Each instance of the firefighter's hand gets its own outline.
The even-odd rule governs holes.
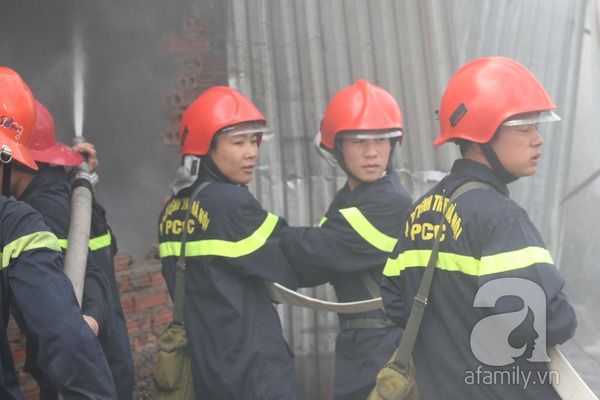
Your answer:
[[[92,317],[87,315],[83,315],[83,317],[86,322],[90,327],[96,336],[98,336],[99,330],[99,326],[96,320]]]
[[[79,143],[73,146],[73,149],[82,154],[87,158],[88,168],[92,173],[99,164],[97,156],[97,152],[93,144],[86,142],[82,142],[84,143]]]

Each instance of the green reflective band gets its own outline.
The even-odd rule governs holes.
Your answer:
[[[318,227],[320,227],[327,221],[327,217],[323,217],[320,221],[318,225]]]
[[[523,249],[489,256],[485,256],[481,258],[480,273],[479,275],[485,275],[517,269],[524,268],[534,264],[541,263],[554,264],[551,254],[546,248],[532,246]]]
[[[375,228],[363,215],[357,207],[351,207],[353,208],[341,209],[340,212],[359,235],[374,247],[380,250],[388,253],[392,252],[397,242],[397,239],[387,236]]]
[[[246,238],[236,242],[221,240],[204,240],[189,242],[186,243],[185,256],[191,257],[198,256],[220,256],[232,258],[241,257],[254,252],[264,245],[277,225],[279,218],[269,212],[267,217],[260,227],[250,236]],[[172,256],[178,256],[181,251],[181,242],[164,242],[159,245],[159,253],[161,258]]]
[[[91,251],[95,251],[110,246],[112,242],[112,238],[109,230],[107,233],[103,235],[93,238],[89,240],[89,248]]]
[[[66,239],[58,239],[59,244],[62,249],[66,250],[68,246],[68,240]]]
[[[110,246],[112,242],[112,237],[109,230],[107,233],[103,235],[93,238],[89,240],[89,250],[94,251]],[[68,239],[58,239],[59,244],[62,249],[66,250],[68,247]]]
[[[23,236],[6,245],[1,253],[1,262],[0,269],[4,269],[10,265],[11,260],[19,257],[21,253],[31,250],[45,248],[55,251],[61,252],[56,236],[52,233],[47,231],[41,231]]]
[[[528,267],[535,264],[542,263],[554,265],[553,260],[548,250],[540,247],[531,246],[523,249],[483,257],[479,260],[473,257],[441,252],[438,255],[438,259],[437,268],[448,271],[458,271],[468,275],[477,276],[481,276],[505,272]],[[396,259],[388,259],[384,269],[383,274],[390,277],[399,276],[404,269],[415,267],[426,267],[432,250],[411,250],[400,254]]]
[[[398,276],[399,276],[401,272],[405,269],[405,265],[401,265],[400,259],[401,258],[399,257],[406,253],[401,253],[398,257],[394,258],[388,258],[388,259],[384,267],[383,274],[385,276],[391,277]]]

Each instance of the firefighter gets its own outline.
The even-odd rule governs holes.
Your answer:
[[[295,289],[296,277],[279,247],[279,233],[286,221],[264,210],[245,186],[252,180],[260,145],[267,121],[251,101],[231,88],[219,86],[206,90],[188,107],[181,119],[179,138],[181,143],[181,166],[171,190],[174,194],[162,210],[159,220],[159,250],[165,279],[172,297],[175,289],[175,267],[181,248],[181,232],[187,230],[185,282],[185,325],[189,340],[196,396],[202,399],[295,399],[295,378],[292,355],[284,339],[279,318],[262,280],[274,281]],[[210,182],[195,199],[190,199],[191,193],[203,182]],[[191,207],[190,221],[183,225],[187,207]]]
[[[92,217],[88,258],[86,269],[82,306],[84,317],[96,334],[108,361],[120,400],[128,400],[132,398],[134,386],[133,362],[127,329],[121,306],[115,275],[113,259],[116,252],[116,241],[108,226],[104,209],[93,197],[92,202]],[[36,101],[37,118],[29,149],[30,153],[40,169],[36,171],[21,165],[13,171],[14,196],[28,204],[41,214],[46,223],[57,237],[63,251],[67,250],[67,240],[70,220],[71,184],[65,168],[75,167],[85,161],[81,155],[66,145],[56,141],[55,125],[53,117],[44,105]],[[46,400],[58,399],[57,390],[48,380],[36,361],[38,351],[37,340],[26,333],[27,339],[27,357],[24,369],[36,379],[40,388],[40,399]],[[88,145],[81,147],[91,155],[90,159],[94,166],[98,163],[93,146]]]
[[[64,398],[115,399],[116,394],[110,370],[97,339],[83,317],[73,290],[73,286],[62,270],[63,260],[57,238],[46,226],[41,216],[28,205],[8,199],[11,194],[11,168],[25,166],[33,170],[38,169],[28,150],[36,115],[35,102],[30,90],[17,73],[6,67],[0,67],[0,138],[2,153],[0,157],[2,192],[0,199],[0,242],[3,254],[0,276],[0,295],[2,311],[0,322],[3,328],[0,335],[0,356],[2,369],[0,373],[0,399],[22,399],[6,334],[9,311],[13,311],[17,323],[22,330],[36,337],[39,343],[38,363],[50,381]]]
[[[455,161],[450,174],[416,202],[406,215],[403,230],[393,254],[385,267],[381,290],[386,311],[392,320],[401,326],[405,326],[427,264],[444,205],[457,188],[468,182],[480,182],[489,185],[490,190],[476,189],[464,193],[445,212],[441,231],[438,260],[413,354],[422,399],[559,399],[552,385],[553,376],[547,369],[547,348],[564,342],[573,336],[576,324],[574,311],[562,291],[564,283],[539,233],[524,209],[510,199],[507,184],[536,172],[544,139],[540,134],[538,124],[561,119],[552,111],[556,106],[538,80],[521,63],[502,57],[486,57],[469,62],[455,73],[445,90],[439,111],[440,133],[434,145],[452,142],[459,144],[462,158]]]
[[[381,274],[386,261],[394,247],[401,228],[401,218],[412,203],[410,195],[401,184],[398,175],[392,168],[393,148],[402,140],[403,122],[400,107],[387,91],[365,80],[359,80],[335,94],[328,105],[322,121],[320,147],[331,154],[347,175],[347,182],[336,194],[319,227],[309,228],[285,228],[282,234],[282,245],[287,258],[300,275],[301,286],[331,282],[339,302],[354,302],[378,297]],[[381,310],[352,314],[339,314],[340,331],[336,340],[336,351],[334,393],[336,399],[366,399],[373,387],[377,373],[389,359],[397,345],[401,332]]]

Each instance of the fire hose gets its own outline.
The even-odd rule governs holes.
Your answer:
[[[308,296],[289,289],[277,283],[271,282],[265,282],[267,289],[272,300],[278,303],[282,303],[290,305],[322,311],[341,313],[359,313],[378,309],[383,307],[381,297],[362,301],[341,303],[325,301]],[[565,357],[558,347],[553,347],[548,350],[550,361],[548,365],[548,371],[558,374],[557,379],[551,379],[551,383],[559,395],[564,400],[598,400],[598,399]]]
[[[76,296],[80,306],[82,305],[82,300],[87,261],[91,223],[92,201],[92,191],[94,186],[98,179],[96,174],[90,172],[86,161],[74,168],[73,172],[70,217],[68,236],[68,246],[66,252],[64,266],[64,271],[71,281],[73,285]]]

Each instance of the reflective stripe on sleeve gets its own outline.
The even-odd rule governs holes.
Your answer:
[[[525,268],[535,264],[543,263],[554,265],[552,257],[548,250],[541,247],[532,246],[522,249],[483,257],[479,260],[473,257],[443,252],[439,252],[437,267],[443,270],[461,272],[468,275],[477,276],[481,276],[510,271]],[[426,267],[432,250],[411,250],[399,254],[397,258],[393,259],[389,258],[382,273],[386,276],[399,276],[404,269],[415,267]]]
[[[61,248],[61,249],[66,250],[68,246],[68,239],[58,239],[59,244]]]
[[[110,231],[108,231],[105,234],[91,239],[89,241],[89,247],[91,251],[94,251],[110,246],[112,242],[112,239]]]
[[[89,250],[94,251],[110,246],[112,242],[112,238],[109,230],[107,233],[103,235],[93,238],[89,240]],[[68,248],[68,239],[58,239],[59,244],[62,249],[65,250]]]
[[[33,233],[21,237],[11,242],[5,246],[0,254],[2,264],[0,265],[0,269],[4,269],[10,265],[11,260],[19,257],[21,253],[31,250],[45,248],[55,251],[60,252],[60,247],[56,237],[53,233],[46,231],[41,231]]]
[[[267,240],[273,232],[279,220],[275,215],[268,213],[267,217],[259,228],[252,234],[246,238],[235,242],[215,239],[209,240],[192,241],[186,243],[185,255],[189,257],[200,256],[220,256],[232,258],[241,257],[253,253],[265,244]],[[181,243],[172,241],[159,244],[159,253],[161,258],[172,256],[179,256],[181,249]]]
[[[318,227],[320,227],[327,221],[327,217],[323,217],[320,221],[318,225]]]
[[[352,208],[341,209],[340,212],[356,232],[366,241],[376,248],[384,252],[392,252],[397,242],[397,239],[391,237],[381,232],[370,223],[365,216],[361,213],[359,209],[355,207],[350,207]]]
[[[517,269],[524,268],[534,264],[541,263],[554,264],[551,254],[546,248],[530,246],[526,248],[514,251],[502,253],[490,256],[485,256],[481,258],[480,272],[479,275],[485,275]]]

